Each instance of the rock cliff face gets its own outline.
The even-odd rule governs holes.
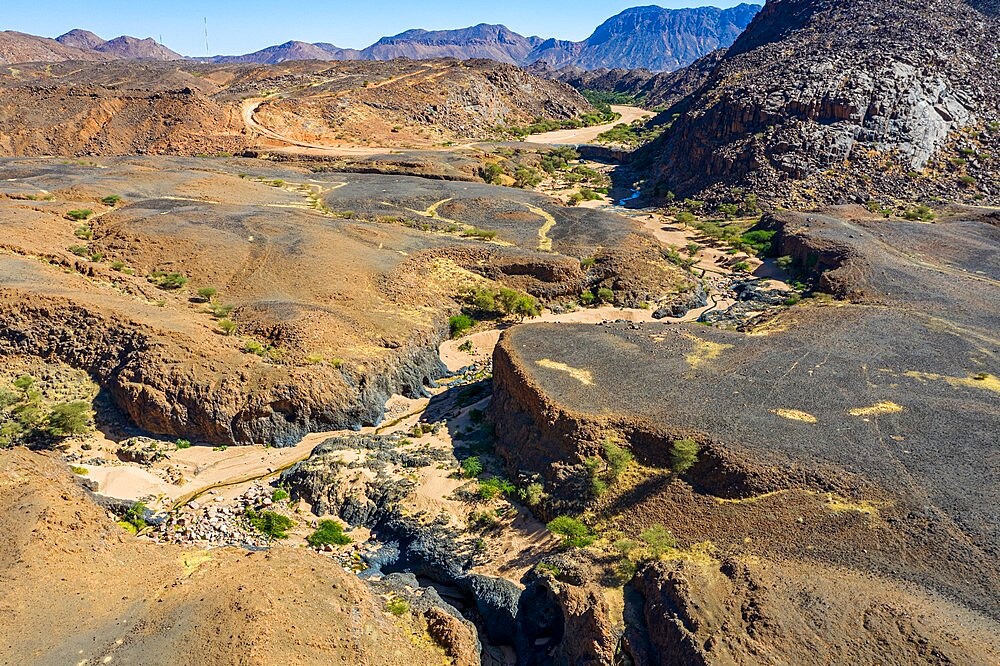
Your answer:
[[[555,71],[542,62],[529,68],[533,73],[564,82],[580,90],[593,90],[618,93],[631,96],[645,108],[668,108],[672,114],[677,111],[673,107],[684,100],[703,85],[725,54],[725,49],[719,49],[700,58],[689,66],[670,72],[653,73],[647,70],[612,69],[584,70],[574,65]]]
[[[800,562],[773,563],[750,560],[729,559],[719,562],[678,561],[655,563],[644,567],[626,589],[626,630],[621,649],[639,666],[671,663],[705,666],[721,664],[751,665],[772,659],[799,664],[813,663],[819,654],[823,662],[904,666],[919,664],[959,663],[984,666],[997,657],[996,646],[980,643],[992,628],[980,618],[960,612],[955,619],[942,608],[947,602],[935,596],[908,589],[899,590],[879,580],[834,567],[816,566]],[[821,648],[816,644],[817,628],[823,637]]]
[[[681,196],[718,196],[731,187],[752,188],[760,194],[790,201],[806,198],[830,203],[839,199],[910,197],[927,188],[952,198],[973,200],[978,194],[993,200],[1000,195],[993,147],[1000,141],[1000,119],[995,101],[1000,53],[995,37],[1000,25],[994,2],[851,0],[771,0],[728,51],[704,85],[689,99],[689,109],[666,135],[645,150],[663,192],[668,188]]]

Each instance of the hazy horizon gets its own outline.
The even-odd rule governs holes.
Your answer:
[[[430,30],[458,29],[482,23],[501,24],[522,35],[578,41],[587,38],[600,23],[627,8],[652,4],[671,9],[707,6],[727,8],[742,4],[743,0],[685,0],[661,2],[579,0],[575,2],[537,3],[524,0],[512,0],[503,6],[477,6],[454,0],[423,4],[393,0],[375,0],[366,4],[364,11],[344,8],[345,2],[305,6],[302,13],[278,12],[272,3],[248,0],[235,11],[229,3],[180,0],[168,6],[157,5],[136,13],[134,3],[110,0],[76,3],[60,1],[10,7],[1,28],[54,38],[75,28],[88,30],[107,40],[123,35],[141,38],[152,38],[184,56],[233,55],[248,53],[292,40],[331,43],[344,48],[362,49],[383,37],[418,28]],[[205,18],[208,24],[208,47],[206,51]],[[763,4],[763,0],[745,0],[753,4]]]

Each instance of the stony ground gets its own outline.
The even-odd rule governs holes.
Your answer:
[[[566,208],[543,196],[486,185],[392,176],[320,173],[250,160],[154,158],[79,161],[5,161],[0,220],[6,232],[0,272],[3,306],[8,317],[5,353],[52,355],[91,374],[129,418],[147,430],[203,442],[289,444],[306,433],[376,423],[386,400],[396,393],[418,398],[442,371],[436,349],[465,289],[503,284],[543,299],[575,299],[587,285],[612,287],[624,302],[671,300],[691,286],[678,269],[662,259],[661,248],[626,219],[598,211]],[[188,282],[172,290],[154,282],[173,274]],[[235,322],[236,329],[226,336],[225,321]],[[581,259],[595,257],[585,269]]]
[[[601,442],[610,437],[629,444],[640,466],[617,490],[590,502],[598,529],[635,538],[640,530],[660,523],[676,534],[682,549],[710,541],[714,559],[735,556],[829,564],[875,575],[891,587],[915,585],[958,601],[933,603],[944,612],[977,613],[978,635],[962,648],[973,663],[981,663],[979,643],[994,635],[1000,581],[987,572],[998,551],[996,478],[991,466],[1000,405],[998,346],[991,322],[996,322],[996,228],[977,210],[956,211],[938,224],[878,221],[866,213],[848,209],[825,214],[784,214],[775,219],[781,251],[795,257],[803,274],[820,264],[826,271],[820,285],[850,300],[807,299],[741,334],[694,326],[520,326],[503,335],[495,359],[496,396],[492,407],[509,473],[541,473],[554,500],[552,511],[569,509],[591,495],[584,458],[601,454]],[[690,438],[703,448],[696,465],[679,476],[670,472],[672,442]],[[867,659],[846,644],[836,648],[847,659]],[[844,636],[840,628],[829,627],[827,636]],[[774,608],[779,625],[787,620]]]
[[[0,522],[5,536],[0,546],[0,576],[5,590],[0,631],[5,661],[40,664],[173,663],[186,660],[218,664],[307,664],[333,660],[347,663],[395,664],[416,662],[478,664],[474,640],[459,619],[420,609],[397,616],[385,610],[386,599],[377,597],[338,564],[292,548],[276,547],[264,553],[222,548],[208,552],[142,542],[130,536],[72,482],[63,465],[40,454],[17,450],[0,452]],[[61,599],[58,613],[50,605],[53,598]]]

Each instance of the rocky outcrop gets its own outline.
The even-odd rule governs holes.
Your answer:
[[[410,30],[391,37],[384,37],[374,44],[361,51],[361,58],[369,60],[390,60],[396,58],[421,59],[451,57],[464,60],[483,58],[513,64],[519,64],[525,61],[529,54],[542,40],[537,37],[524,37],[501,25],[480,24],[475,26],[462,29],[429,31],[420,29]]]
[[[685,102],[689,108],[663,137],[646,149],[662,194],[668,189],[682,197],[725,197],[733,187],[749,188],[761,195],[787,203],[818,202],[916,197],[929,186],[956,199],[1000,196],[996,164],[988,156],[1000,133],[989,129],[1000,119],[992,96],[997,84],[997,13],[988,3],[867,0],[774,0],[767,5],[721,60],[704,85]]]
[[[846,663],[894,665],[956,663],[985,665],[996,658],[997,647],[983,640],[992,629],[990,621],[963,614],[958,622],[945,620],[940,598],[911,590],[894,588],[883,580],[857,575],[845,570],[796,562],[745,561],[731,558],[721,562],[672,561],[645,565],[626,590],[626,630],[621,651],[638,666],[672,663],[711,666],[726,664],[756,664],[775,658],[791,663],[811,663],[816,659]]]
[[[66,467],[50,457],[17,449],[0,452],[0,526],[5,542],[0,551],[0,576],[7,610],[0,615],[0,632],[4,637],[4,660],[19,663],[117,662],[162,665],[181,662],[206,664],[357,663],[387,666],[409,663],[478,665],[474,635],[462,621],[430,611],[395,617],[384,611],[384,600],[334,560],[280,544],[265,551],[248,552],[223,547],[209,551],[149,542],[130,535],[76,485]]]
[[[154,433],[175,435],[202,442],[241,444],[265,441],[280,445],[292,444],[308,432],[349,428],[380,421],[385,402],[393,393],[419,397],[428,383],[445,372],[436,351],[437,336],[415,341],[384,360],[385,366],[363,373],[324,366],[285,368],[236,360],[236,368],[220,377],[211,372],[212,361],[190,347],[196,341],[176,341],[135,321],[89,309],[64,300],[35,299],[28,305],[17,292],[0,289],[0,309],[9,323],[0,334],[0,353],[58,358],[68,364],[86,370],[110,395],[118,407],[139,427]]]

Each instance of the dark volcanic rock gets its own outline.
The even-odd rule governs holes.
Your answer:
[[[1000,191],[995,147],[1000,143],[997,101],[1000,20],[994,3],[947,0],[772,0],[731,47],[702,88],[685,103],[689,108],[668,133],[646,148],[644,157],[653,163],[660,195],[669,189],[679,196],[725,198],[732,187],[751,188],[761,196],[787,202],[806,201],[832,203],[845,196],[861,199],[921,198],[931,188],[941,195],[970,201],[979,194],[997,201]]]
[[[1000,420],[999,350],[995,336],[1000,236],[979,210],[957,211],[935,225],[884,221],[847,210],[829,214],[783,214],[771,222],[782,229],[775,238],[780,252],[794,257],[801,274],[824,265],[825,272],[813,280],[850,301],[826,305],[807,301],[780,312],[746,334],[690,325],[627,327],[527,325],[505,331],[494,357],[494,395],[491,411],[509,476],[541,474],[554,512],[591,506],[624,513],[626,525],[668,524],[692,543],[710,540],[722,548],[826,562],[939,591],[994,620],[1000,617],[1000,581],[986,562],[1000,554],[995,475],[982,461],[992,459]],[[610,436],[626,443],[644,466],[668,470],[673,441],[691,437],[702,446],[697,463],[682,475],[650,476],[608,508],[588,492],[587,458],[601,454],[601,442]],[[884,522],[869,530],[826,522],[823,514],[802,507],[817,493],[877,502]],[[787,518],[746,517],[754,503],[727,508],[711,498],[752,498],[777,491],[766,515],[788,511]]]

